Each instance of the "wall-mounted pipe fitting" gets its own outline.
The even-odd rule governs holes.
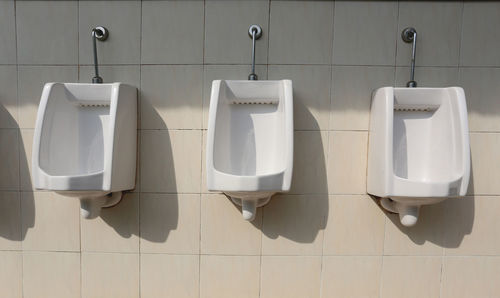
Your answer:
[[[98,64],[97,49],[96,41],[98,40],[100,41],[104,41],[108,38],[109,32],[105,27],[101,26],[96,26],[98,27],[93,28],[91,32],[93,44],[93,52],[95,75],[92,79],[92,83],[102,83],[103,79],[99,76]]]
[[[412,43],[412,54],[411,58],[410,77],[410,81],[407,83],[407,87],[417,87],[417,83],[414,78],[415,70],[415,63],[416,49],[417,33],[415,29],[411,27],[408,27],[403,30],[401,34],[403,41],[407,43]]]
[[[252,40],[252,61],[251,72],[249,76],[248,77],[249,80],[258,80],[258,76],[255,73],[255,48],[256,40],[260,39],[262,35],[262,28],[258,25],[253,24],[249,28],[248,33],[250,37]]]

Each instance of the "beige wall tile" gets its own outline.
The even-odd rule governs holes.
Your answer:
[[[82,287],[81,298],[105,298],[109,297],[132,298],[139,298],[139,254],[122,254],[100,253],[82,253],[81,268],[82,273],[81,285]]]
[[[442,284],[441,297],[446,298],[491,297],[497,297],[500,292],[500,284],[498,281],[500,278],[500,258],[496,257],[444,257]]]
[[[203,129],[207,129],[211,96],[211,92],[212,84],[213,80],[247,80],[248,76],[251,71],[251,65],[204,65],[203,82],[203,123],[202,125]],[[267,79],[267,66],[263,65],[256,65],[256,73],[259,79],[263,80]],[[220,1],[226,3],[228,1]],[[256,1],[261,3],[261,0]]]
[[[330,100],[331,76],[331,66],[293,65],[270,65],[268,69],[268,76],[270,80],[291,79],[293,86],[294,116],[294,130],[319,130],[328,128]]]
[[[454,86],[459,86],[459,71],[458,67],[415,67],[415,79],[417,82],[418,87],[436,87],[438,88]],[[402,87],[406,87],[407,82],[410,80],[410,67],[397,67],[396,70],[395,86]]]
[[[104,64],[137,64],[140,62],[141,6],[141,1],[83,1],[78,3],[79,21],[79,64],[93,64],[93,46],[91,40],[91,29],[99,25],[106,27],[109,31],[109,38],[104,42],[97,42],[99,63]]]
[[[201,167],[201,144],[202,140],[201,131],[190,130],[176,131],[168,131],[164,130],[158,131],[146,130],[141,132],[141,191],[147,192],[192,193],[196,193],[200,191]]]
[[[205,2],[205,63],[249,63],[251,60],[251,40],[247,34],[250,24],[257,24],[261,26],[262,30],[262,37],[256,41],[256,63],[267,63],[267,54],[269,34],[268,24],[269,16],[269,1],[265,0],[249,1],[234,0],[230,1],[224,0],[211,0]]]
[[[443,203],[440,204],[431,205],[421,207],[417,224],[412,227],[406,227],[401,224],[398,214],[391,214],[386,212],[386,223],[385,230],[384,255],[424,255],[428,256],[433,255],[443,255],[444,238],[444,234],[448,232],[445,225],[446,221],[445,216],[449,211]]]
[[[500,147],[500,134],[494,133],[470,133],[471,155],[471,176],[468,191],[469,194],[478,194],[493,195],[500,194],[500,186],[497,177],[500,177],[500,156],[496,153]]]
[[[202,63],[203,59],[203,38],[204,16],[204,2],[199,0],[193,1],[144,1],[142,4],[142,30],[141,63],[146,64],[187,64]]]
[[[141,295],[142,298],[155,298],[159,297],[168,298],[195,298],[199,297],[199,256],[195,255],[175,255],[153,254],[142,254],[140,267],[141,279],[140,285]]]
[[[3,165],[0,169],[0,190],[19,190],[20,171],[19,164],[20,166],[19,145],[19,130],[15,129],[0,129],[0,154],[3,158]]]
[[[365,195],[361,196],[329,196],[329,202],[328,223],[325,232],[323,254],[326,255],[382,255],[384,242],[385,214],[376,203],[368,196]]]
[[[346,66],[333,66],[330,124],[330,129],[337,130],[369,130],[369,125],[370,109],[373,91],[384,86],[392,86],[394,81],[394,67]]]
[[[23,252],[23,297],[28,298],[57,298],[80,297],[80,256],[78,253],[56,252]]]
[[[15,12],[15,6],[14,1],[1,1],[0,4],[0,64],[16,64],[16,35]]]
[[[394,1],[336,1],[335,5],[333,55],[333,63],[343,65],[394,65],[395,59],[396,42],[394,38],[397,29],[398,3]]]
[[[244,220],[241,213],[241,207],[237,206],[228,198],[222,194],[208,194],[201,197],[201,254],[208,254],[235,255],[260,255],[261,249],[262,208],[258,208],[256,218],[251,222]]]
[[[328,132],[310,131],[296,131],[294,134],[294,151],[293,172],[290,192],[294,194],[327,194],[328,190],[326,170],[326,166],[328,142]]]
[[[74,1],[23,1],[16,4],[17,46],[18,62],[22,64],[77,64],[78,60],[78,3]]]
[[[261,283],[261,298],[315,298],[320,297],[321,256],[262,256]]]
[[[23,297],[22,291],[23,277],[22,271],[23,263],[22,256],[21,252],[12,252],[0,251],[0,283],[1,295],[4,297],[15,298],[19,298]]]
[[[500,211],[500,197],[490,197],[478,196],[473,198],[469,197],[462,199],[452,199],[448,200],[446,216],[448,229],[444,236],[446,246],[445,255],[487,255],[491,256],[500,255],[500,240],[497,236],[500,229],[500,222],[497,217]]]
[[[78,82],[78,70],[77,66],[19,66],[18,74],[19,106],[19,128],[34,128],[36,120],[38,108],[43,87],[48,82]],[[29,2],[23,0],[23,4]],[[66,1],[57,1],[61,3]]]
[[[203,71],[202,66],[141,66],[141,128],[146,129],[192,129],[201,128],[202,102],[202,87]]]
[[[152,253],[199,254],[200,229],[200,196],[197,194],[154,194],[142,193],[140,205],[140,225],[141,237],[140,244],[141,252]]]
[[[328,200],[327,195],[277,195],[271,199],[270,203],[264,207],[264,212],[262,250],[262,255],[321,255],[323,242],[323,234],[328,216]]]
[[[0,1],[0,151],[6,161],[0,169],[0,297],[80,297],[259,297],[268,298],[321,297],[440,297],[473,297],[496,297],[500,242],[496,240],[500,190],[496,179],[500,174],[498,155],[500,126],[498,97],[500,77],[496,27],[500,6],[494,2],[380,1],[252,1],[246,0],[142,1],[7,1]],[[32,192],[31,163],[33,133],[42,87],[47,82],[89,82],[93,76],[90,27],[103,24],[111,31],[108,41],[99,44],[100,73],[106,82],[122,81],[138,88],[140,117],[138,172],[141,184],[117,206],[104,210],[96,220],[80,220],[78,199],[61,197],[51,192]],[[366,194],[366,158],[371,92],[380,86],[405,86],[409,76],[410,45],[401,41],[401,30],[409,24],[418,30],[416,82],[422,87],[462,86],[466,92],[471,134],[473,173],[467,198],[448,199],[442,203],[423,207],[416,227],[401,227],[398,215],[385,212]],[[246,31],[253,22],[264,28],[263,36],[257,43],[257,73],[260,79],[292,79],[294,87],[294,170],[291,193],[276,195],[251,223],[242,220],[240,209],[220,193],[207,194],[205,164],[206,132],[212,80],[219,79],[248,79],[251,43]]]
[[[14,65],[0,65],[0,128],[17,128],[18,114],[17,82],[17,67]],[[0,7],[6,3],[5,1],[0,2]],[[0,34],[0,44],[2,40],[1,33]],[[1,47],[4,45],[0,45],[0,53],[1,53]],[[0,61],[2,58],[2,53],[0,55]],[[0,9],[0,14],[4,13]],[[0,19],[0,24],[2,21]]]
[[[80,251],[80,203],[78,199],[59,195],[52,192],[22,192],[21,199],[22,229],[27,231],[22,244],[23,250],[72,251]]]
[[[274,64],[330,64],[332,55],[333,23],[334,6],[332,1],[272,1],[270,11],[270,24],[269,63]]]
[[[398,298],[403,297],[414,298],[422,298],[426,297],[431,298],[439,297],[440,293],[441,263],[441,257],[409,257],[387,256],[383,258],[381,286],[380,297],[389,298],[393,297]]]
[[[382,257],[323,257],[322,276],[321,297],[339,297],[360,298],[379,297],[379,290],[381,270],[382,261]]]
[[[21,250],[22,233],[21,230],[21,222],[20,193],[15,191],[4,191],[0,193],[0,250]]]
[[[205,298],[229,298],[233,297],[244,298],[255,298],[259,297],[259,282],[260,260],[260,256],[212,256],[202,255],[200,267],[200,297]]]
[[[468,66],[500,66],[500,58],[496,49],[500,48],[500,32],[496,29],[500,23],[500,3],[487,1],[464,1],[463,14],[462,35],[460,53],[461,65]]]
[[[368,136],[368,132],[350,132],[334,131],[329,133],[328,166],[328,192],[332,194],[366,194],[366,178],[367,156]]]
[[[416,60],[419,66],[458,66],[461,30],[462,7],[462,3],[458,1],[426,2],[415,1],[404,1],[399,3],[399,20],[397,36],[397,50],[396,57],[397,65],[410,65],[411,44],[404,42],[400,36],[403,29],[407,27],[414,27],[417,31],[417,41]]]
[[[139,252],[139,195],[135,193],[126,193],[119,204],[110,208],[103,208],[99,217],[91,220],[81,219],[81,250],[88,252]]]
[[[498,101],[498,95],[500,91],[500,85],[496,83],[500,80],[500,68],[460,68],[460,84],[464,89],[467,101],[469,121],[469,127],[470,131],[500,131],[500,101]]]

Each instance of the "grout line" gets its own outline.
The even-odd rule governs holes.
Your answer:
[[[20,115],[20,100],[19,93],[20,95],[19,82],[19,73],[18,40],[17,15],[17,0],[13,1],[14,23],[15,50],[16,84],[16,116],[17,128],[15,128],[18,132],[17,131],[18,155],[18,189],[17,187],[19,210],[19,224],[21,236],[20,243],[21,271],[21,296],[24,297],[25,288],[24,279],[24,252],[23,245],[25,233],[23,233],[23,221],[22,194],[21,190],[22,186],[21,163],[21,157],[24,150],[24,144],[22,140],[21,131],[19,127]],[[21,144],[23,146],[21,149]]]
[[[444,247],[443,250],[443,256],[441,258],[440,276],[440,283],[439,293],[439,297],[442,297],[443,281],[444,264]]]
[[[80,26],[80,0],[78,0],[77,5],[77,31],[76,29],[77,34],[76,39],[77,37],[77,82],[80,82],[80,58],[80,30],[79,32]]]
[[[351,133],[368,133],[369,131],[368,129],[364,130],[358,130],[336,129],[329,129],[311,130],[307,130],[295,129],[294,132],[308,132],[312,133],[325,132]],[[174,132],[189,131],[197,132],[199,131],[204,132],[208,130],[206,128],[186,129],[166,129],[162,128],[154,129],[147,128],[143,129],[138,129],[139,132],[166,132],[170,131]],[[469,133],[472,134],[500,134],[500,131],[473,130],[470,130]],[[11,130],[30,131],[34,131],[34,128],[26,128],[21,127],[17,128],[0,128],[0,130]]]
[[[79,234],[79,272],[80,270],[79,279],[79,292],[80,298],[83,296],[83,268],[82,263],[83,265],[82,252],[82,222],[80,214],[77,214],[78,218]],[[78,0],[76,6],[77,4],[77,31],[76,29],[77,35],[77,82],[80,82],[80,41],[79,37],[80,33],[79,31],[80,25],[80,10],[79,12],[80,6],[80,1]]]
[[[268,15],[267,13],[268,18],[267,30],[268,30],[267,35],[267,52],[266,57],[267,55],[266,63],[267,69],[267,79],[269,79],[269,64],[270,48],[271,34],[270,36],[271,30],[271,0],[268,0]],[[259,293],[259,298],[260,296],[260,291]]]
[[[398,30],[399,30],[399,15],[400,7],[400,3],[398,0],[397,4],[396,17],[395,27],[396,25],[396,35],[394,47],[395,47],[394,60],[393,67],[394,65],[393,81],[393,85],[396,86],[396,80],[397,80],[396,76],[397,68],[398,68],[397,64],[398,46],[398,42],[397,42],[400,37]],[[410,67],[410,65],[408,65],[405,67]]]
[[[257,63],[256,66],[306,66],[317,67],[321,66],[354,67],[375,67],[400,68],[409,68],[409,65],[399,65],[377,64],[304,64],[282,63],[269,64],[263,63]],[[248,66],[251,64],[237,63],[191,63],[173,64],[172,63],[158,64],[160,63],[152,64],[135,63],[129,64],[130,63],[125,64],[115,63],[112,64],[104,63],[98,66],[113,66],[117,67],[124,66],[141,66],[139,67],[148,66]],[[432,68],[443,68],[456,69],[457,67],[475,69],[500,69],[500,65],[459,65],[461,66],[453,65],[418,65],[415,69]],[[10,63],[0,63],[0,66],[12,66],[16,65],[22,67],[55,67],[70,66],[91,67],[94,65],[88,64],[80,64],[76,63],[70,64],[58,64],[54,63],[50,64],[24,64],[20,63],[16,64]]]
[[[461,63],[462,57],[462,48],[464,29],[463,31],[464,25],[465,5],[464,1],[462,1],[461,21],[460,22],[461,27],[460,28],[460,32],[458,54],[458,72],[457,85],[461,85],[462,79],[462,73],[461,69],[463,69],[462,62]]]
[[[199,187],[200,191],[199,198],[199,226],[198,249],[198,297],[201,297],[201,286],[202,276],[201,272],[202,260],[201,248],[202,244],[202,194],[201,192],[203,188],[203,146],[205,145],[203,141],[203,131],[201,131],[200,136],[200,142],[201,146],[200,151],[200,180]],[[206,95],[204,85],[205,87],[205,56],[206,22],[206,1],[204,0],[203,3],[203,43],[202,60],[203,64],[202,68],[201,87],[201,127],[205,126],[204,122],[205,114],[204,100]]]
[[[348,194],[349,193],[286,193],[287,197],[314,196],[321,195],[336,196],[340,197],[367,196],[367,193],[360,193],[356,194],[352,193]],[[219,192],[172,192],[150,191],[143,191],[139,192],[130,192],[133,194],[151,194],[174,195],[209,195],[222,194]],[[40,190],[27,190],[5,189],[0,189],[0,192],[19,192],[30,193],[49,193],[52,191]],[[500,197],[500,193],[496,193],[492,194],[468,194],[464,197],[475,198],[479,198]]]
[[[459,69],[462,65],[461,64],[462,47],[463,37],[464,32],[463,30],[464,26],[464,22],[465,6],[464,1],[462,1],[461,6],[461,19],[459,25],[460,23],[460,35],[458,43],[458,63],[457,65]]]
[[[259,264],[259,286],[258,297],[262,297],[262,269],[263,249],[264,229],[264,224],[266,205],[263,205],[261,211],[261,218],[260,237],[260,245]]]
[[[142,166],[140,158],[141,153],[142,135],[140,128],[142,128],[142,111],[141,107],[142,99],[141,93],[142,87],[142,68],[139,64],[139,85],[137,89],[137,128],[138,126],[137,135],[137,147],[136,151],[137,157],[136,166],[140,168],[136,170],[136,174],[140,177],[136,177],[136,181],[139,181],[139,187],[137,196],[138,202],[138,225],[137,229],[138,237],[138,258],[139,269],[138,267],[139,283],[138,287],[139,293],[139,297],[142,297],[142,279],[143,277],[141,272],[142,270],[141,245],[142,241],[141,232],[141,215],[142,195],[141,191],[142,185]],[[141,0],[139,4],[139,33],[139,62],[142,62],[142,55],[143,21],[143,1]]]
[[[382,253],[380,266],[379,281],[379,298],[382,297],[383,281],[383,274],[385,254],[385,245],[387,234],[387,221],[390,219],[386,213],[384,223],[384,236],[382,244]],[[397,61],[398,47],[399,29],[399,21],[400,5],[400,1],[397,2],[396,27],[395,52],[394,58],[394,62],[393,81],[393,85],[396,86],[397,76],[396,74],[397,70]],[[368,155],[368,149],[367,152]]]
[[[101,251],[95,250],[81,251],[49,250],[24,250],[16,249],[14,250],[0,250],[0,252],[11,253],[15,252],[20,253],[34,254],[39,253],[51,253],[55,254],[59,253],[70,254],[107,254],[130,255],[157,255],[180,256],[211,256],[234,257],[260,257],[258,256],[267,257],[321,257],[321,254],[243,254],[231,254],[209,253],[189,253],[167,252],[135,252],[113,251]],[[406,257],[423,258],[441,258],[441,255],[423,254],[389,254],[385,255],[375,254],[355,254],[351,255],[347,254],[326,254],[325,257],[357,258],[364,257],[369,257],[373,258],[378,257],[382,258],[386,257],[393,258],[402,258]],[[444,259],[461,258],[485,258],[494,259],[492,258],[500,259],[500,255],[484,255],[478,254],[476,255],[447,255],[443,256]]]

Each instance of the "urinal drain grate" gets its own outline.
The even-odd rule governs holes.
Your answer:
[[[108,107],[111,105],[107,104],[79,104],[80,107]]]
[[[269,105],[278,104],[278,101],[275,99],[257,99],[259,100],[255,100],[249,101],[251,100],[243,101],[238,101],[234,100],[231,102],[232,104],[243,105]]]
[[[428,108],[394,108],[395,111],[410,112],[429,112],[433,110],[429,108]]]

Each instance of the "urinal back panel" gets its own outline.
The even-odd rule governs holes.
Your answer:
[[[450,94],[444,89],[431,89],[426,93],[424,89],[415,99],[411,97],[412,93],[405,89],[395,89],[395,100],[393,132],[393,168],[395,176],[414,181],[449,181],[457,178],[461,173],[454,169],[457,161],[462,162],[456,156],[460,151],[456,147],[461,141],[454,132],[454,125],[455,117],[452,113],[454,101],[450,98]]]
[[[368,193],[383,197],[414,196],[444,196],[448,194],[464,195],[466,191],[470,172],[470,162],[467,117],[465,98],[462,88],[399,88],[385,87],[375,91],[373,96],[370,126],[367,187]]]
[[[74,192],[78,194],[98,191],[113,192],[133,189],[135,185],[137,138],[137,89],[121,83],[99,84],[47,83],[43,91],[38,113],[33,144],[33,176],[34,184],[37,189],[43,189]]]
[[[245,89],[252,86],[251,82],[241,84],[234,81],[230,81],[221,86],[221,94],[218,104],[214,150],[214,167],[219,171],[235,175],[262,175],[276,173],[284,170],[285,164],[285,132],[283,107],[279,103],[279,89],[271,85],[268,91],[265,87],[257,89],[260,93],[251,97],[246,97]],[[277,85],[280,82],[272,82]]]
[[[81,97],[80,92],[75,92],[61,84],[56,84],[52,90],[52,94],[47,102],[46,112],[43,121],[39,160],[40,166],[47,174],[56,176],[69,175],[82,175],[104,171],[104,153],[109,144],[109,124],[110,114],[109,99]]]
[[[206,161],[207,181],[207,189],[221,191],[239,198],[267,198],[275,192],[288,191],[290,187],[293,168],[293,95],[292,82],[288,80],[272,81],[245,81],[215,80],[212,85],[207,136]]]

